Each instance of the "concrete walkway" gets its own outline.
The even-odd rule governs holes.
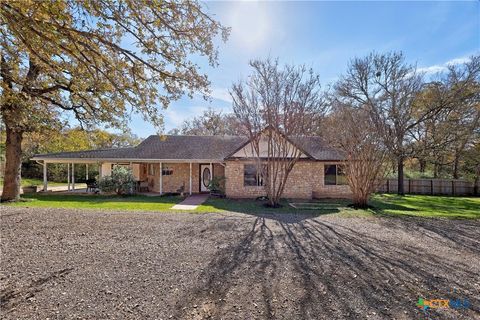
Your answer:
[[[195,210],[196,208],[207,200],[209,196],[209,194],[194,194],[196,195],[191,195],[181,202],[173,206],[172,209],[183,210]]]

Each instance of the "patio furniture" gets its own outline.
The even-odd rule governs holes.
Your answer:
[[[86,190],[87,192],[91,191],[94,192],[98,189],[98,185],[97,184],[96,179],[89,179],[87,180],[86,181],[87,188]]]
[[[138,191],[141,192],[148,192],[149,190],[149,185],[148,181],[139,181],[138,186]]]

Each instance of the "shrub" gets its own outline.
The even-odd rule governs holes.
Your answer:
[[[211,179],[207,188],[212,192],[217,192],[223,194],[224,194],[224,186],[226,178],[223,176],[216,176],[218,177],[214,177]]]
[[[128,168],[118,166],[113,168],[110,176],[106,176],[101,178],[98,183],[99,189],[103,192],[114,192],[119,195],[123,195],[132,194],[134,191],[136,182],[131,170]]]

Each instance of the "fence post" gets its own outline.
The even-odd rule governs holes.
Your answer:
[[[452,180],[452,195],[455,196],[455,180]]]
[[[387,177],[387,193],[390,193],[390,186],[389,181],[390,181]]]
[[[434,186],[433,179],[431,179],[431,195],[434,195]]]
[[[407,180],[409,181],[408,184],[408,193],[411,194],[411,183],[412,179]]]

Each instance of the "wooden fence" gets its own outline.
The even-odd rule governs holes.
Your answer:
[[[474,182],[464,180],[442,179],[404,179],[404,193],[409,194],[443,195],[475,195],[476,191],[478,196],[479,187],[475,188]],[[398,184],[397,179],[387,179],[379,188],[379,192],[386,193],[396,193],[398,189]]]

